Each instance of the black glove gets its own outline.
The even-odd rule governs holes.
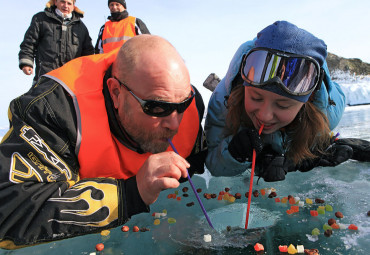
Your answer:
[[[229,144],[228,148],[229,152],[233,158],[240,162],[251,161],[253,153],[253,149],[255,149],[256,153],[256,155],[261,152],[263,147],[262,142],[257,130],[248,128],[242,130],[233,137]]]
[[[342,145],[346,145],[351,147],[353,151],[353,154],[351,158],[359,161],[370,162],[370,142],[365,140],[353,138],[348,138],[346,139],[340,139],[336,141],[336,144]]]
[[[291,160],[287,159],[284,155],[276,153],[270,146],[265,147],[262,151],[258,156],[256,160],[255,171],[256,176],[262,177],[266,182],[270,182],[279,181],[285,180],[285,175],[290,171],[295,171],[295,164]]]
[[[296,165],[289,159],[284,156],[279,154],[272,150],[270,146],[263,149],[263,150],[258,156],[256,160],[256,164],[255,169],[256,175],[262,177],[267,182],[280,181],[285,179],[285,175],[289,172],[296,171],[306,172],[311,170],[316,167],[321,166],[335,166],[351,158],[353,153],[353,151],[350,146],[334,143],[330,145],[324,154],[318,155],[319,153],[314,153],[319,157],[312,159],[307,159]]]
[[[346,145],[342,145],[335,142],[335,143],[331,144],[326,150],[324,154],[322,154],[318,155],[318,153],[313,153],[315,154],[319,156],[318,158],[305,160],[296,166],[296,169],[302,172],[306,172],[309,171],[318,166],[334,166],[338,165],[351,158],[353,154],[353,151],[351,147]]]

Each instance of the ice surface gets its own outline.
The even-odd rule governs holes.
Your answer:
[[[9,252],[0,249],[0,254],[51,254],[55,255],[74,254],[89,254],[95,251],[95,245],[101,242],[105,244],[104,254],[254,254],[253,245],[258,242],[264,245],[267,254],[278,254],[278,245],[301,244],[308,249],[317,247],[322,255],[341,254],[361,255],[370,250],[370,222],[367,212],[369,208],[370,172],[370,163],[363,163],[355,161],[348,161],[336,167],[318,168],[306,173],[294,172],[288,174],[285,181],[273,183],[266,183],[261,179],[258,185],[254,181],[254,189],[275,188],[278,198],[291,195],[302,200],[320,198],[333,207],[333,211],[313,218],[308,211],[312,209],[316,210],[318,205],[305,203],[298,213],[287,215],[286,210],[290,208],[289,204],[278,203],[266,196],[252,197],[251,211],[248,231],[244,229],[247,200],[244,195],[249,186],[249,172],[235,177],[220,177],[214,178],[207,172],[201,176],[194,176],[193,181],[196,187],[202,189],[200,196],[215,228],[210,228],[188,183],[183,183],[177,190],[180,197],[183,193],[181,189],[187,185],[189,197],[182,197],[181,202],[166,196],[176,190],[163,191],[158,200],[151,208],[151,213],[134,216],[127,224],[131,230],[134,225],[150,228],[148,232],[122,232],[120,227],[112,229],[109,236],[104,237],[99,234],[88,235]],[[347,107],[343,117],[335,131],[340,133],[342,137],[355,137],[370,140],[370,105]],[[238,199],[233,203],[212,199],[208,200],[203,197],[203,193],[218,193],[226,187],[230,188],[230,194],[242,193],[242,199]],[[324,237],[322,227],[329,218],[335,218],[340,226],[357,225],[360,229],[356,231],[346,229],[334,230],[332,237]],[[165,208],[168,215],[161,217],[160,225],[154,225],[153,212],[162,213]],[[315,242],[310,241],[311,230],[317,227],[321,233]],[[212,242],[204,242],[203,238],[205,234],[212,234]],[[343,213],[344,219],[337,219],[334,214],[337,210]],[[175,218],[177,223],[169,224],[168,218]],[[191,208],[185,205],[190,202],[196,203]],[[349,82],[347,88],[357,86]],[[230,231],[226,230],[228,226],[232,227]]]

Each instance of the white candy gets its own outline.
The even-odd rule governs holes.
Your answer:
[[[304,246],[302,245],[297,245],[297,252],[300,253],[304,253]]]
[[[300,198],[298,197],[294,197],[294,199],[296,203],[300,201]]]
[[[347,225],[340,223],[338,223],[340,229],[342,229],[342,230],[347,228]]]
[[[93,252],[88,255],[96,255],[96,252]]]
[[[270,195],[272,191],[272,189],[270,188],[265,188],[266,194],[266,195]]]
[[[154,216],[156,218],[160,218],[162,215],[162,213],[155,213]]]
[[[298,206],[303,207],[304,206],[304,202],[303,201],[299,201],[298,204]]]
[[[204,238],[203,238],[205,242],[211,242],[212,238],[213,237],[209,234],[204,235]]]

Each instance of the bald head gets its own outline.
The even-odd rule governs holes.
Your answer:
[[[137,71],[140,71],[140,75],[148,74],[149,72],[154,71],[158,72],[160,68],[169,70],[177,68],[188,75],[188,71],[182,58],[175,48],[168,41],[161,37],[152,35],[145,35],[136,36],[126,42],[121,48],[118,54],[115,62],[113,66],[113,74],[125,81],[128,82]]]

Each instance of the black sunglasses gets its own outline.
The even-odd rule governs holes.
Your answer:
[[[174,103],[162,101],[152,100],[144,100],[138,97],[123,83],[118,79],[116,77],[112,77],[115,79],[119,82],[121,86],[125,87],[131,94],[140,104],[144,113],[151,116],[158,117],[164,117],[168,116],[175,110],[179,113],[183,113],[190,105],[195,95],[195,91],[193,88],[191,91],[191,95],[185,100],[179,103]]]

